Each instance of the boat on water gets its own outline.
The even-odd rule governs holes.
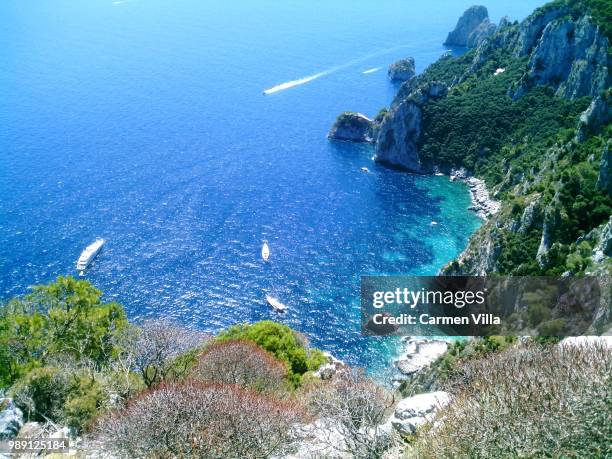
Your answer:
[[[269,295],[266,295],[266,300],[275,311],[280,312],[286,312],[288,308],[287,306],[282,303],[277,299]]]
[[[264,242],[264,243],[261,250],[261,255],[263,260],[267,262],[269,258],[270,254],[270,250],[268,245],[267,242]]]
[[[84,270],[88,267],[101,250],[105,242],[105,240],[101,238],[97,238],[94,242],[86,247],[81,254],[76,264],[77,270],[79,270],[82,276]]]
[[[361,167],[361,171],[367,173],[371,172],[370,171],[367,167]]]

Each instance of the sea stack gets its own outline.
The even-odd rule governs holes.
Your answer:
[[[415,73],[415,60],[411,57],[407,57],[409,58],[399,60],[390,66],[388,70],[388,75],[390,80],[403,82],[409,80],[414,77]]]
[[[479,41],[476,35],[483,36],[495,29],[495,26],[489,22],[488,13],[486,6],[472,6],[465,11],[458,21],[453,31],[449,32],[444,44],[448,46],[458,46],[465,47],[469,45],[474,46]]]
[[[371,132],[372,124],[372,120],[360,113],[350,112],[345,112],[339,115],[328,134],[329,139],[357,142],[368,142],[372,141]]]

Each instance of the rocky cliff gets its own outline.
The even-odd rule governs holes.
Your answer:
[[[422,163],[419,157],[417,145],[421,135],[422,113],[422,107],[431,100],[435,100],[445,96],[447,91],[446,86],[440,82],[429,82],[414,89],[405,100],[401,102],[387,113],[382,122],[376,139],[375,160],[382,163],[401,168],[414,172],[427,172],[431,166]]]
[[[592,270],[609,270],[608,237],[612,208],[609,142],[611,130],[609,25],[600,3],[590,0],[565,1],[558,0],[537,10],[520,24],[504,18],[494,30],[489,24],[486,9],[475,7],[465,12],[446,42],[475,47],[458,58],[447,54],[420,74],[404,82],[399,89],[388,112],[381,115],[373,139],[376,161],[413,172],[426,173],[436,170],[447,172],[461,168],[485,181],[493,199],[501,202],[501,209],[474,234],[464,252],[441,271],[450,274],[526,274],[543,275],[579,274]],[[481,37],[468,43],[469,36],[476,32]]]
[[[406,81],[411,79],[415,74],[415,63],[414,58],[410,57],[408,58],[399,60],[390,66],[388,70],[388,75],[390,80],[395,81]]]
[[[358,142],[369,142],[373,140],[372,136],[372,130],[373,124],[371,119],[360,113],[348,112],[340,114],[328,133],[328,139]]]
[[[458,46],[462,47],[469,46],[473,46],[478,42],[477,37],[484,36],[491,27],[495,28],[495,26],[489,22],[487,8],[483,6],[473,6],[466,10],[459,19],[454,30],[449,33],[444,43],[446,46]]]

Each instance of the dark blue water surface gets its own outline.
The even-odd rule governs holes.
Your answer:
[[[442,177],[423,177],[391,171],[371,163],[372,148],[326,141],[326,132],[339,112],[349,109],[372,115],[389,103],[396,88],[386,80],[386,67],[399,57],[414,56],[419,72],[443,53],[442,40],[471,0],[422,2],[393,0],[244,1],[168,0],[13,0],[0,3],[0,245],[0,299],[27,292],[28,286],[53,280],[59,274],[76,274],[75,261],[83,248],[99,235],[109,241],[85,276],[111,298],[124,304],[132,320],[165,315],[212,333],[235,323],[275,318],[305,333],[314,344],[374,371],[387,367],[397,341],[364,339],[359,336],[359,275],[379,273],[432,274],[461,251],[480,221],[468,211],[469,195],[464,186]],[[522,19],[540,0],[490,2],[490,14],[495,21],[505,14]],[[268,292],[290,306],[286,316],[276,316],[264,302]],[[265,96],[261,92],[276,85],[316,75],[317,79]],[[271,263],[265,266],[258,255],[264,238],[271,244]],[[366,165],[372,174],[359,171]]]

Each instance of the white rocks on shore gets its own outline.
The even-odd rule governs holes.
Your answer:
[[[396,407],[394,413],[387,422],[391,424],[400,434],[407,435],[411,435],[415,433],[419,427],[428,422],[432,421],[437,411],[446,406],[451,402],[451,396],[446,392],[440,390],[435,392],[420,394],[401,400]]]
[[[346,368],[346,364],[342,361],[336,358],[329,352],[324,352],[325,357],[327,358],[327,362],[320,366],[318,370],[313,375],[323,380],[327,380],[332,379],[335,374],[339,371]]]
[[[450,176],[450,181],[459,180],[467,184],[470,190],[472,205],[469,209],[474,211],[478,216],[484,220],[486,220],[497,213],[500,210],[501,206],[500,202],[493,200],[490,195],[484,181],[475,177],[468,175],[465,169],[452,170]]]
[[[441,340],[434,340],[422,338],[409,338],[406,343],[405,356],[396,360],[395,364],[399,371],[406,375],[410,375],[419,371],[427,367],[448,350],[448,342]]]

